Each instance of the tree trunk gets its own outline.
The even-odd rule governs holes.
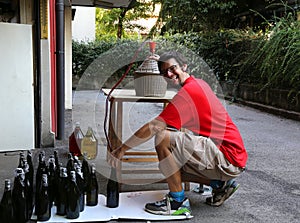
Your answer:
[[[117,27],[117,36],[120,40],[121,39],[123,31],[123,23],[127,10],[125,7],[124,10],[123,8],[119,16],[119,21]]]

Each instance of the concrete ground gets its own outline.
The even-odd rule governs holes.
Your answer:
[[[269,114],[243,105],[226,102],[226,107],[233,120],[239,128],[249,155],[247,170],[237,180],[241,185],[238,191],[219,208],[211,207],[205,204],[205,197],[192,191],[186,193],[190,200],[194,217],[186,222],[220,223],[237,222],[264,222],[268,223],[299,222],[300,216],[300,164],[299,160],[300,154],[300,122]],[[66,111],[65,119],[66,119],[65,139],[56,142],[55,148],[59,153],[60,160],[65,164],[68,151],[68,142],[67,138],[71,133],[76,121],[81,123],[82,129],[85,133],[89,125],[93,128],[99,141],[98,154],[96,160],[90,161],[96,163],[101,194],[106,194],[106,184],[110,169],[106,162],[106,142],[104,134],[103,125],[105,110],[105,97],[101,92],[95,91],[74,92],[73,103],[73,109]],[[124,139],[145,122],[154,117],[162,109],[161,104],[129,103],[124,106],[125,121]],[[18,152],[0,153],[0,197],[3,192],[5,178],[13,179],[13,173],[18,164]],[[122,190],[133,190],[166,189],[166,184],[155,184],[145,185],[141,181],[141,185],[125,185]],[[33,149],[34,161],[37,165],[37,155],[40,150],[44,150],[47,156],[53,153],[54,148]],[[153,143],[145,144],[141,149],[153,148]],[[130,222],[127,220],[119,220],[114,222]],[[175,223],[184,221],[171,221]],[[197,185],[192,184],[191,188]]]

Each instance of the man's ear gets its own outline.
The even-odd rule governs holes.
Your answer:
[[[187,70],[187,64],[183,64],[182,69],[184,72]]]

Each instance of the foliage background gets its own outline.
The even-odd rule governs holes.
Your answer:
[[[295,98],[300,94],[300,22],[295,19],[297,15],[294,10],[283,4],[285,12],[281,18],[275,16],[268,20],[261,13],[262,22],[253,27],[232,28],[232,24],[236,24],[235,15],[244,8],[257,3],[256,1],[243,1],[243,4],[238,1],[230,0],[226,1],[196,0],[183,1],[175,0],[158,0],[151,3],[159,2],[162,6],[156,26],[151,31],[148,37],[160,42],[171,42],[188,49],[204,59],[214,73],[218,81],[232,83],[236,86],[245,83],[253,85],[261,90],[275,88],[288,90],[291,96]],[[124,28],[120,39],[116,34],[118,25],[123,10],[119,9],[102,15],[101,22],[109,20],[112,26],[107,23],[100,25],[102,31],[97,30],[97,40],[93,42],[73,42],[73,76],[79,79],[91,63],[100,55],[117,46],[131,44],[138,46],[142,40],[135,35],[124,34]],[[131,19],[145,18],[149,17],[156,6],[144,2],[134,6],[130,9],[126,9],[125,17],[127,22],[123,23],[123,28],[129,24]],[[115,79],[121,76],[127,67],[123,68],[115,72]],[[259,1],[268,7],[274,7],[273,1]],[[198,69],[191,69],[196,73]]]

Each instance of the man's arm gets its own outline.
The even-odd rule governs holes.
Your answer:
[[[123,157],[126,151],[134,147],[136,147],[149,140],[150,139],[159,132],[165,129],[166,129],[166,123],[163,122],[156,119],[155,119],[143,125],[140,129],[139,129],[128,139],[118,148],[114,149],[111,153],[111,155],[115,158],[119,160]],[[112,159],[110,161],[112,166],[116,167],[116,161],[118,160]]]

